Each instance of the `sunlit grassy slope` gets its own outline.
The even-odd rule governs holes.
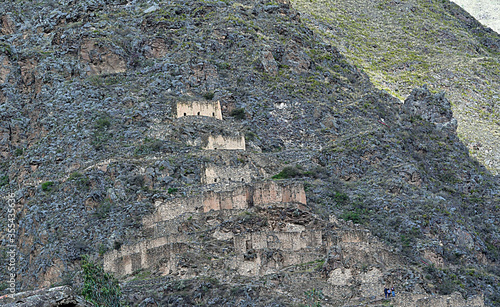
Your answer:
[[[472,154],[496,174],[500,173],[500,36],[489,29],[485,28],[457,5],[447,0],[292,0],[293,5],[302,13],[302,19],[327,41],[337,48],[351,61],[365,70],[377,86],[404,100],[412,88],[425,84],[433,91],[444,91],[453,105],[454,114],[459,123],[458,132],[460,137],[468,146]]]
[[[487,26],[490,27],[498,33],[500,33],[500,1],[496,0],[452,0],[457,4],[463,8],[467,11],[482,23]]]

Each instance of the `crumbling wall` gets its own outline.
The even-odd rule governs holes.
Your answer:
[[[233,136],[225,136],[219,135],[215,136],[209,135],[206,144],[204,148],[206,150],[218,150],[222,149],[231,150],[245,150],[246,148],[245,143],[245,139],[243,135]]]
[[[124,246],[119,249],[109,252],[104,255],[104,270],[116,273],[121,276],[130,274],[141,269],[146,269],[152,267],[161,262],[165,264],[162,266],[174,270],[175,268],[174,261],[176,256],[187,249],[185,242],[188,242],[188,238],[183,235],[177,235],[174,237],[162,237],[145,241],[132,245]]]
[[[324,257],[324,249],[321,231],[305,231],[301,232],[260,232],[248,233],[234,237],[234,246],[237,257],[235,263],[235,267],[240,274],[249,276],[262,275],[274,273],[283,268],[289,266],[315,261]]]
[[[199,196],[175,199],[164,202],[160,201],[155,204],[156,208],[155,213],[143,219],[144,230],[152,239],[132,245],[124,246],[120,249],[111,251],[104,255],[104,269],[122,275],[127,275],[141,269],[147,269],[161,262],[161,268],[170,272],[176,270],[175,255],[188,248],[189,237],[173,230],[180,225],[172,221],[178,219],[180,215],[188,213],[194,214],[211,213],[221,210],[244,209],[254,206],[291,202],[306,204],[305,192],[302,184],[295,182],[278,182],[271,181],[250,185],[241,185],[230,191],[208,191]],[[320,231],[294,231],[296,232],[251,233],[234,240],[235,249],[239,252],[242,263],[244,254],[250,249],[276,249],[276,255],[285,254],[277,258],[270,257],[268,253],[263,253],[255,263],[263,263],[263,266],[254,264],[250,271],[254,273],[264,270],[275,270],[283,266],[316,260],[321,254],[313,256],[309,253],[282,253],[282,251],[300,251],[313,247],[320,247],[322,243],[322,235]],[[233,233],[225,239],[234,238]]]
[[[235,237],[235,251],[244,254],[253,249],[277,249],[289,251],[298,251],[302,249],[317,247],[322,245],[322,233],[319,229],[318,231],[288,232],[260,232],[246,233]]]
[[[221,106],[219,101],[204,101],[202,102],[177,102],[176,109],[177,118],[188,116],[202,116],[213,117],[217,119],[222,120]]]
[[[237,182],[250,183],[253,179],[258,177],[258,172],[253,169],[252,170],[248,164],[242,167],[221,166],[213,165],[206,165],[204,168],[204,172],[201,180],[202,184],[224,183],[231,182]]]
[[[254,206],[259,206],[278,203],[295,203],[306,204],[306,196],[302,183],[282,183],[270,181],[268,182],[263,182],[252,185],[244,185],[237,187],[230,191],[224,191],[220,192],[208,191],[199,196],[163,201],[160,200],[155,203],[156,210],[154,214],[143,219],[143,223],[145,227],[151,227],[157,222],[174,219],[185,213],[196,213],[207,212],[211,210],[244,209]]]

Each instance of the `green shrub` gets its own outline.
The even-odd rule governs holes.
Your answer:
[[[82,190],[86,190],[89,188],[90,182],[89,178],[78,172],[75,172],[71,174],[68,179],[71,181],[75,182],[78,188]]]
[[[336,191],[334,195],[333,194],[333,198],[338,205],[345,205],[349,203],[349,199],[348,195],[342,192]]]
[[[102,219],[108,217],[109,213],[110,213],[113,206],[113,205],[110,199],[108,198],[106,198],[97,208],[95,214],[99,219]]]
[[[321,307],[321,301],[324,297],[323,291],[315,288],[311,288],[313,289],[304,292],[304,294],[308,303],[307,307]]]
[[[134,150],[134,156],[146,155],[149,154],[160,151],[161,150],[163,145],[163,141],[154,139],[150,139],[146,138],[144,141],[144,144],[141,145]]]
[[[353,222],[353,223],[360,224],[362,220],[362,219],[360,216],[359,212],[353,211],[346,211],[348,212],[344,212],[340,217],[345,220],[347,221],[349,220]]]
[[[95,129],[99,131],[104,131],[110,128],[111,124],[111,121],[109,117],[105,116],[100,118],[99,118],[95,121],[94,126]]]
[[[1,187],[5,186],[9,184],[9,179],[7,175],[4,175],[0,176],[0,187]]]
[[[285,179],[299,177],[303,176],[303,172],[297,167],[287,166],[279,173],[273,176],[272,179]]]
[[[87,256],[83,256],[81,265],[83,272],[83,276],[84,282],[81,294],[88,301],[99,307],[113,307],[121,306],[120,300],[121,290],[118,281],[110,273],[105,273],[103,268],[97,264],[89,260]]]
[[[203,97],[208,100],[212,100],[214,97],[214,92],[207,92],[203,94]]]
[[[92,144],[96,150],[100,150],[103,149],[104,145],[110,140],[112,135],[108,131],[112,124],[111,122],[111,118],[109,116],[105,115],[97,119],[94,123],[94,130]]]
[[[0,291],[2,291],[8,288],[9,286],[7,283],[3,282],[0,284]]]
[[[370,215],[372,212],[372,210],[369,210],[362,202],[356,201],[353,204],[353,208],[345,211],[339,216],[343,219],[347,221],[349,220],[357,224],[362,224],[369,221]]]
[[[54,182],[50,181],[49,181],[42,183],[42,185],[41,186],[43,191],[48,192],[52,190],[54,185]]]
[[[245,112],[244,108],[236,108],[238,109],[234,109],[230,112],[230,116],[234,117],[241,120],[245,119]]]
[[[254,141],[256,137],[256,134],[252,132],[247,132],[245,135],[245,139],[248,141]]]
[[[16,156],[21,156],[24,152],[25,151],[21,148],[17,148],[15,151],[15,156],[18,157]]]
[[[167,192],[169,193],[167,194],[172,194],[177,192],[179,190],[176,188],[168,188]]]

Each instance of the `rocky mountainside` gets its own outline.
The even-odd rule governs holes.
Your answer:
[[[86,254],[122,281],[123,301],[134,306],[217,305],[221,306],[382,305],[383,287],[394,285],[400,294],[392,303],[399,306],[429,306],[452,301],[461,306],[500,305],[500,234],[499,229],[500,179],[469,154],[470,149],[456,135],[464,121],[453,117],[459,103],[457,90],[435,94],[436,84],[413,88],[404,102],[373,86],[381,80],[352,63],[353,53],[339,47],[323,17],[305,14],[307,7],[285,1],[187,1],[129,2],[121,0],[49,1],[42,3],[23,1],[1,2],[0,73],[0,190],[5,201],[16,202],[16,291],[34,290],[59,285],[81,286],[80,262]],[[489,77],[496,59],[486,56],[467,68],[485,71],[483,82],[489,82],[493,92],[498,81]],[[10,245],[8,207],[3,206],[1,225],[3,246]],[[485,32],[479,53],[496,46],[496,35]],[[417,12],[446,4],[434,0],[415,5]],[[361,28],[348,28],[338,32],[344,35],[361,35]],[[1,281],[9,280],[8,267],[1,267]],[[388,10],[398,7],[381,0],[381,7]],[[6,250],[0,256],[3,264],[11,260]],[[2,293],[9,294],[9,283],[1,283]],[[490,116],[483,119],[487,126],[497,124]],[[388,60],[405,54],[396,49]],[[343,9],[343,3],[325,7]],[[466,14],[456,6],[456,14]]]
[[[412,0],[408,1],[386,0],[381,1],[293,0],[294,6],[303,13],[303,20],[323,39],[337,48],[353,63],[365,71],[377,87],[386,90],[403,101],[413,88],[427,84],[431,92],[445,92],[452,105],[453,112],[458,122],[458,136],[469,149],[470,153],[492,172],[498,175],[500,168],[500,91],[500,35],[489,28],[482,25],[468,13],[453,2],[443,1]]]

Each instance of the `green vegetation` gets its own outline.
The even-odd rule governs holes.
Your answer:
[[[279,173],[273,176],[272,175],[272,179],[287,179],[291,178],[302,177],[303,175],[303,173],[299,166],[294,166],[296,167],[291,166],[287,166]]]
[[[203,97],[207,100],[211,100],[213,99],[215,94],[213,93],[215,92],[211,92],[211,91],[209,92],[205,92],[203,95]]]
[[[99,205],[96,209],[95,214],[99,219],[103,219],[109,216],[109,214],[111,211],[113,207],[113,205],[112,201],[108,198],[107,198],[103,200],[103,202],[99,204]]]
[[[94,76],[90,76],[86,79],[94,86],[99,87],[109,86],[122,83],[125,81],[125,77],[122,75],[92,75]]]
[[[144,140],[144,144],[141,145],[135,148],[134,152],[134,156],[148,155],[149,154],[160,151],[162,147],[164,142],[160,140],[147,138]]]
[[[324,297],[323,291],[318,289],[314,288],[304,292],[304,294],[308,303],[305,307],[321,307],[321,301]]]
[[[169,194],[173,194],[177,192],[178,190],[178,188],[168,188],[167,193]]]
[[[347,221],[351,221],[354,223],[359,224],[363,224],[367,223],[370,219],[370,217],[372,214],[372,210],[371,210],[361,202],[357,201],[358,202],[354,202],[353,207],[344,211],[339,217]]]
[[[3,53],[9,56],[13,55],[12,54],[12,49],[10,45],[6,43],[2,42],[0,44],[0,53]]]
[[[493,88],[500,88],[500,82],[497,76],[500,68],[498,43],[499,37],[495,32],[490,32],[468,17],[455,5],[447,1],[434,1],[416,0],[412,2],[410,11],[402,8],[406,4],[389,1],[345,1],[340,5],[332,0],[292,0],[293,5],[300,11],[311,15],[303,19],[317,34],[336,47],[352,63],[363,69],[375,85],[401,100],[405,99],[412,89],[427,84],[429,89],[434,92],[445,92],[453,107],[456,117],[460,119],[458,129],[461,140],[468,144],[480,142],[491,148],[498,148],[500,144],[500,134],[490,133],[497,130],[496,125],[500,116],[498,108],[492,107],[500,102],[500,98]],[[500,161],[493,154],[478,150],[470,153],[481,162],[489,160],[494,162],[487,164],[494,175],[500,168]],[[327,54],[309,51],[310,57],[324,69],[329,60]],[[342,66],[335,64],[337,71],[342,71]]]
[[[248,141],[254,141],[256,139],[257,135],[253,132],[249,131],[250,132],[246,132],[245,135],[245,139]]]
[[[88,255],[82,258],[81,268],[82,266],[84,284],[81,293],[82,296],[88,301],[99,307],[114,307],[123,306],[120,302],[121,290],[117,279],[116,279],[110,274],[105,272],[101,266],[89,260]]]
[[[54,183],[55,182],[49,181],[42,183],[41,187],[43,191],[48,192],[49,192],[53,189]]]
[[[9,179],[7,175],[4,175],[0,176],[0,187],[1,187],[5,186],[9,184]]]
[[[70,175],[68,179],[68,180],[74,182],[80,190],[87,190],[89,189],[90,181],[88,177],[78,172],[75,172],[71,174]]]
[[[95,149],[98,150],[103,149],[105,144],[110,140],[112,135],[107,131],[111,128],[111,118],[107,115],[102,115],[102,116],[96,119],[94,123],[94,132],[93,136],[92,145],[94,145]]]
[[[230,116],[234,117],[241,120],[245,119],[245,112],[244,108],[235,108],[237,109],[233,109],[230,113]]]
[[[343,206],[348,204],[349,202],[349,196],[346,194],[342,192],[336,191],[333,196],[334,201],[339,205]]]

